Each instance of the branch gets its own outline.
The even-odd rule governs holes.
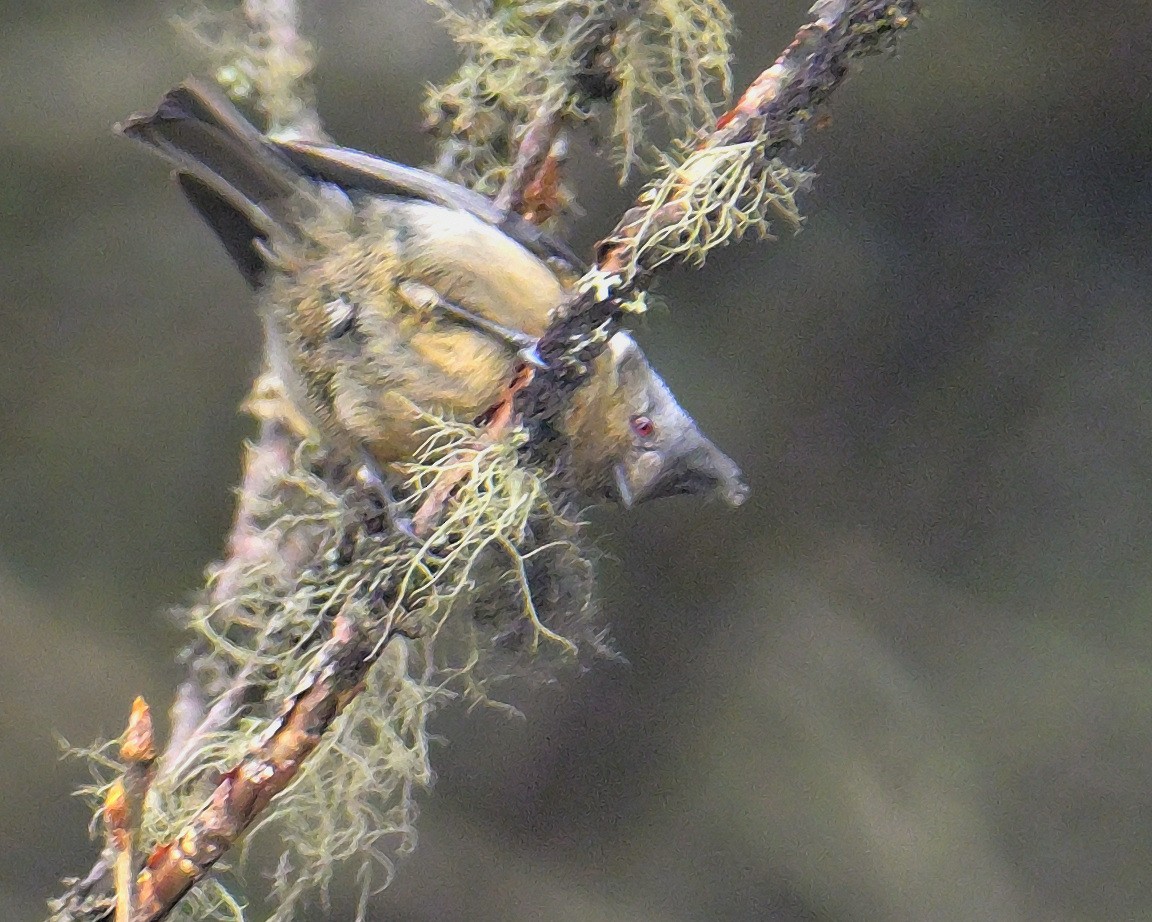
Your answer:
[[[617,8],[607,4],[600,16],[585,23],[576,47],[572,71],[556,98],[546,103],[522,131],[516,157],[508,176],[495,199],[496,206],[506,213],[516,212],[535,224],[541,224],[560,212],[563,205],[559,167],[562,151],[562,133],[573,110],[584,106],[593,98],[614,92],[615,86],[608,57],[608,47],[624,16],[636,14],[632,4],[625,1]]]
[[[559,169],[562,123],[562,115],[557,107],[549,107],[539,113],[525,129],[517,151],[517,158],[507,179],[495,200],[496,207],[506,213],[518,213],[534,224],[542,224],[560,211],[561,185]]]
[[[545,366],[515,397],[517,407],[539,447],[555,451],[555,436],[550,423],[562,410],[572,392],[587,378],[589,366],[656,269],[682,262],[702,263],[707,252],[739,237],[751,226],[767,232],[767,209],[787,218],[794,215],[792,195],[807,176],[790,171],[778,159],[801,145],[821,106],[845,79],[854,60],[891,48],[897,35],[909,27],[920,9],[918,0],[822,0],[812,8],[816,18],[801,28],[786,50],[750,86],[713,132],[700,140],[682,165],[647,186],[613,231],[598,244],[596,263],[570,300],[559,308],[536,349]]]
[[[252,96],[270,131],[318,141],[326,138],[306,79],[314,67],[314,48],[298,33],[299,11],[296,0],[243,0],[242,11],[247,30],[245,36],[222,40],[210,38],[193,25],[195,38],[223,59],[216,78],[236,95]],[[308,563],[306,548],[280,545],[261,531],[255,523],[254,508],[290,470],[302,430],[274,375],[266,371],[257,381],[245,407],[260,421],[259,438],[246,449],[242,481],[225,557],[209,574],[209,603],[214,606],[233,606],[244,574],[262,562],[278,561],[286,573],[296,573]],[[172,731],[157,764],[156,777],[161,780],[179,775],[197,755],[205,740],[234,722],[256,685],[255,668],[249,665],[238,672],[206,713],[203,708],[203,682],[194,674],[180,686],[171,710]],[[49,901],[52,922],[78,922],[107,919],[114,907],[108,892],[108,878],[112,868],[107,855],[101,855],[84,877],[74,880],[62,896]],[[117,876],[122,872],[122,856],[116,856]]]
[[[338,716],[360,692],[365,675],[398,630],[390,616],[367,631],[348,618],[339,617],[334,624],[332,636],[319,652],[308,677],[285,703],[281,717],[272,722],[244,760],[220,780],[203,809],[175,839],[155,847],[138,879],[139,907],[131,922],[155,922],[164,918],[189,889],[206,874],[260,816],[267,804],[290,784]]]

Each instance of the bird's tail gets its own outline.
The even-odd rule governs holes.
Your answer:
[[[190,79],[167,93],[153,111],[134,115],[116,127],[118,131],[157,152],[174,166],[181,189],[221,241],[250,284],[258,286],[267,268],[257,241],[266,241],[290,220],[292,203],[302,189],[302,173],[238,112],[216,87]]]

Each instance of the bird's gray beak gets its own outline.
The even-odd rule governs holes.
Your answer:
[[[738,465],[707,439],[702,439],[702,444],[689,454],[683,475],[683,492],[718,496],[729,505],[735,507],[740,505],[748,498],[749,488]]]
[[[618,502],[627,508],[649,500],[683,494],[717,496],[732,506],[738,506],[747,498],[749,490],[739,467],[713,444],[696,431],[692,433],[694,444],[686,450],[668,457],[654,451],[645,453],[635,460],[613,466],[613,474]]]

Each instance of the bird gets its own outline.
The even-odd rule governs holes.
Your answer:
[[[351,459],[364,458],[383,480],[418,450],[429,413],[471,422],[482,419],[501,398],[522,363],[534,361],[534,344],[581,274],[580,261],[564,243],[479,194],[431,173],[338,145],[264,135],[212,84],[190,78],[167,93],[154,109],[127,118],[116,129],[167,159],[186,198],[209,225],[258,297],[266,332],[270,365],[299,415],[331,446]],[[676,494],[715,495],[736,506],[748,492],[740,468],[700,431],[628,333],[613,335],[556,426],[568,446],[556,473],[584,500],[630,505]]]

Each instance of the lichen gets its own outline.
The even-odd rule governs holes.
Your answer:
[[[350,704],[287,789],[275,799],[245,841],[275,841],[281,854],[271,889],[274,922],[286,922],[308,897],[324,899],[337,866],[352,861],[365,895],[390,880],[393,860],[415,847],[416,793],[430,785],[428,717],[449,698],[492,703],[500,681],[517,675],[552,676],[559,664],[610,652],[592,597],[592,568],[575,520],[547,477],[521,463],[519,435],[494,440],[475,427],[429,417],[424,444],[412,462],[402,466],[402,513],[411,515],[448,481],[455,485],[433,530],[420,542],[377,522],[362,490],[335,472],[318,444],[302,444],[289,471],[258,497],[247,497],[262,535],[281,546],[305,544],[314,563],[299,575],[285,572],[276,557],[261,557],[241,578],[226,603],[204,601],[187,609],[184,619],[194,638],[188,654],[203,685],[218,700],[237,681],[245,682],[244,706],[201,739],[187,758],[160,771],[149,792],[140,832],[144,849],[171,839],[197,814],[218,778],[239,762],[300,683],[337,615],[369,625],[388,617],[403,623],[406,637],[394,640],[368,675],[365,688]],[[243,905],[217,874],[178,909],[187,919],[242,920]],[[86,752],[99,780],[85,791],[98,806],[108,779],[120,772],[113,748],[104,744]]]
[[[639,272],[649,272],[670,261],[700,266],[712,250],[733,243],[752,232],[771,237],[774,219],[795,230],[802,222],[796,196],[810,184],[812,173],[765,156],[761,138],[745,142],[704,147],[691,151],[677,161],[670,159],[642,197],[624,233],[608,239],[611,246],[619,247],[626,269],[616,283],[629,282]]]
[[[241,5],[224,11],[197,4],[175,22],[177,27],[206,58],[219,85],[235,100],[252,102],[263,116],[269,134],[292,133],[302,125],[312,123],[312,94],[307,79],[315,65],[315,50],[311,43],[301,38],[295,29],[276,28],[274,22],[258,23],[247,17]]]
[[[604,134],[624,177],[639,163],[655,164],[654,129],[678,138],[708,127],[730,92],[729,43],[732,16],[720,0],[525,0],[484,4],[456,0],[429,0],[442,10],[447,28],[463,52],[464,60],[454,77],[431,90],[426,107],[429,126],[442,143],[438,169],[447,177],[493,196],[508,176],[523,129],[542,112],[553,112],[574,122],[586,120],[600,108],[608,112]],[[589,31],[603,29],[608,24],[604,41],[589,43]]]

